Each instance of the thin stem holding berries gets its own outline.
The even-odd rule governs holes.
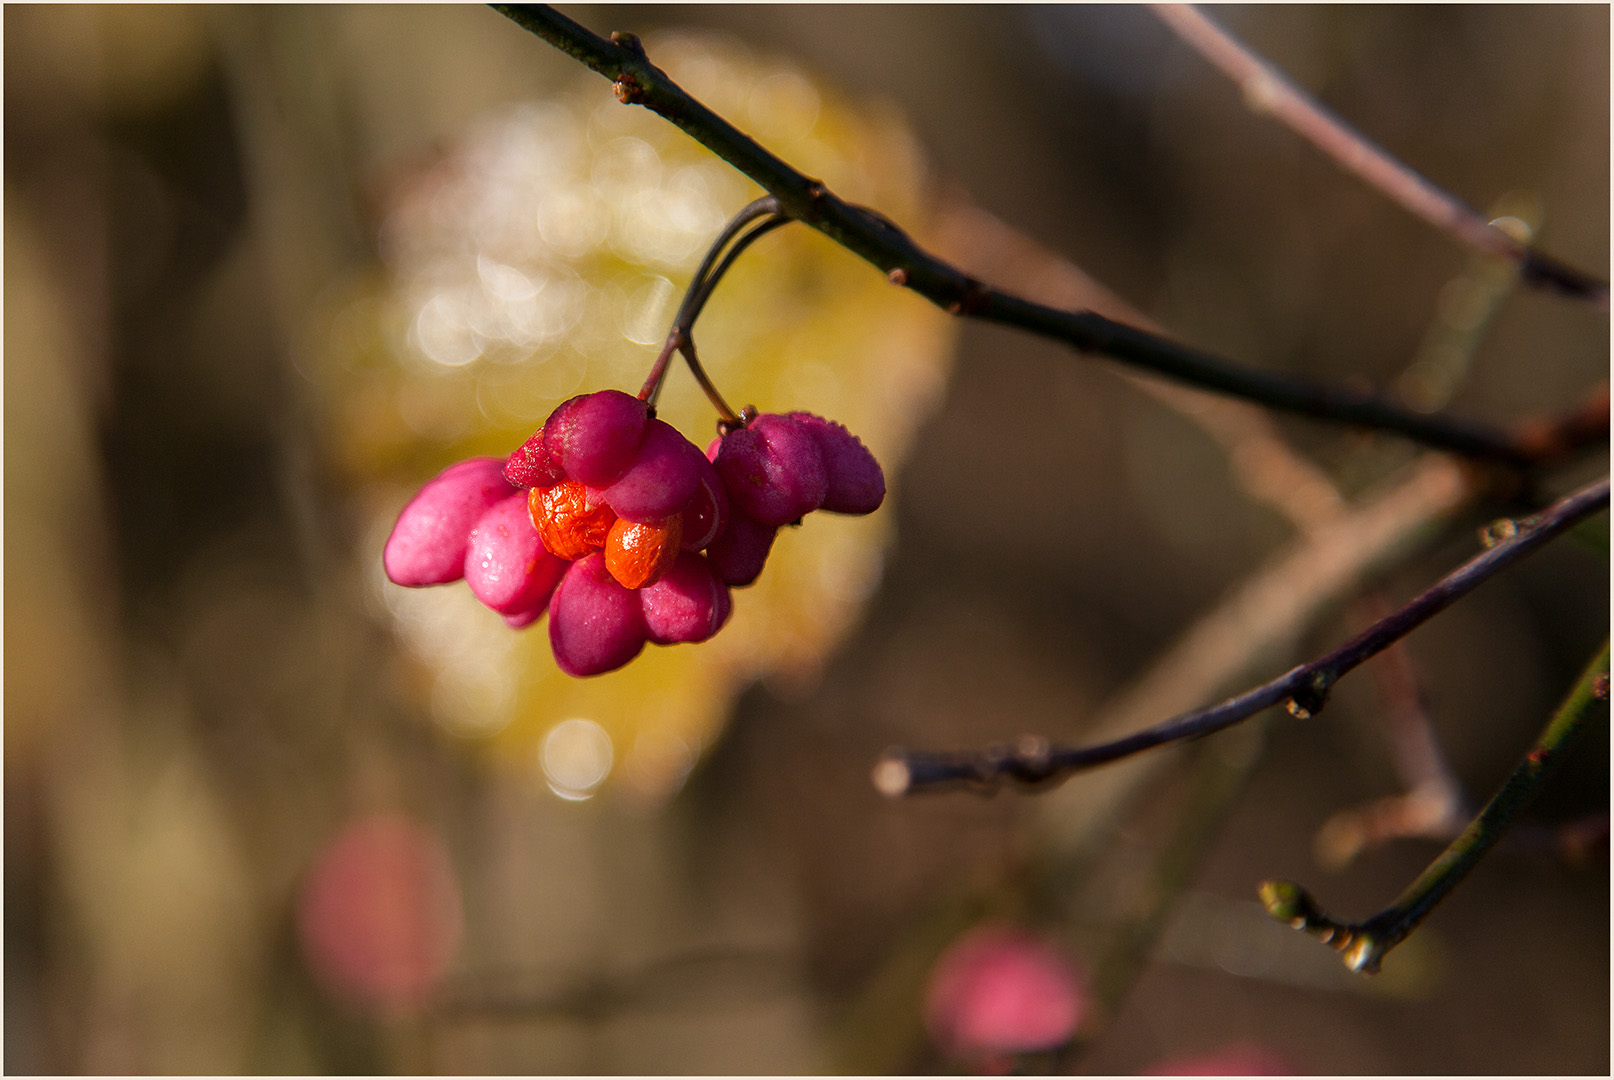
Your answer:
[[[710,247],[692,280],[673,322],[673,327],[687,332],[698,317],[715,286],[729,270],[737,256],[764,234],[792,220],[779,209],[778,199],[766,195],[744,207],[728,222]],[[748,233],[742,233],[743,229],[760,218],[765,219]],[[733,241],[733,246],[725,254],[723,249]]]
[[[699,362],[693,339],[693,326],[716,286],[731,268],[740,254],[761,237],[792,220],[780,211],[778,200],[772,196],[764,196],[745,206],[729,220],[712,243],[686,290],[664,343],[638,396],[654,408],[673,353],[681,354],[707,397],[719,414],[721,427],[741,426],[742,419],[727,403]],[[746,231],[759,218],[764,220]]]
[[[1089,747],[1059,747],[1039,738],[1024,738],[1018,746],[963,753],[932,753],[896,750],[886,753],[874,771],[875,785],[887,795],[899,796],[964,784],[992,790],[1008,780],[1027,785],[1044,784],[1166,744],[1216,732],[1275,705],[1286,703],[1292,715],[1305,720],[1321,711],[1335,682],[1491,577],[1591,515],[1608,507],[1610,481],[1606,478],[1569,495],[1537,515],[1489,532],[1495,538],[1488,548],[1431,587],[1342,646],[1271,681],[1207,709],[1188,713],[1113,741]]]
[[[720,429],[744,426],[740,416],[731,408],[712,382],[699,361],[697,356],[693,339],[687,338],[680,344],[679,349],[697,382],[720,415]]]
[[[1463,833],[1386,909],[1360,923],[1342,923],[1325,915],[1305,888],[1287,881],[1267,881],[1259,888],[1262,902],[1272,916],[1320,939],[1342,953],[1347,967],[1370,975],[1378,971],[1384,955],[1411,934],[1427,915],[1458,885],[1506,831],[1514,818],[1534,797],[1599,704],[1606,706],[1610,651],[1607,638],[1532,749]]]

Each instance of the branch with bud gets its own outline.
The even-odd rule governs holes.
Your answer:
[[[1361,923],[1343,923],[1324,914],[1307,890],[1289,881],[1267,881],[1259,887],[1262,903],[1273,917],[1322,940],[1341,953],[1346,965],[1354,971],[1376,974],[1385,955],[1408,936],[1462,880],[1505,833],[1518,813],[1531,801],[1594,714],[1607,715],[1610,646],[1606,639],[1598,655],[1591,661],[1534,746],[1495,795],[1448,848],[1389,907]]]
[[[960,753],[889,750],[874,770],[874,782],[881,791],[894,797],[956,786],[990,789],[1009,781],[1032,786],[1063,780],[1075,773],[1177,741],[1201,737],[1231,726],[1281,703],[1296,719],[1310,719],[1321,711],[1339,679],[1507,567],[1609,505],[1609,482],[1606,478],[1580,489],[1538,514],[1518,522],[1507,518],[1484,529],[1482,539],[1487,548],[1425,591],[1332,652],[1214,706],[1175,717],[1133,734],[1094,746],[1060,747],[1039,736],[1024,736],[1017,745]]]

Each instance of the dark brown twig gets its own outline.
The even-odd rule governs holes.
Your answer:
[[[779,212],[778,201],[771,196],[764,196],[747,205],[731,218],[712,243],[686,290],[663,345],[639,393],[639,398],[655,406],[671,359],[675,352],[683,355],[694,377],[719,414],[722,425],[736,426],[742,421],[718,391],[699,361],[693,338],[693,326],[717,285],[744,251],[759,238],[792,220]]]
[[[610,79],[622,101],[645,106],[675,124],[776,197],[781,213],[811,226],[948,312],[1012,326],[1157,374],[1295,414],[1399,434],[1424,444],[1476,459],[1524,467],[1554,460],[1489,425],[1447,416],[1423,414],[1377,394],[1249,368],[1088,311],[1063,311],[987,286],[918,246],[908,234],[877,212],[845,202],[819,181],[805,176],[728,123],[650,63],[635,37],[619,34],[609,42],[545,5],[493,5],[515,22]]]
[[[1172,742],[1204,736],[1237,723],[1269,707],[1285,703],[1296,718],[1311,718],[1325,706],[1329,691],[1340,678],[1497,573],[1609,504],[1609,482],[1606,478],[1578,490],[1534,516],[1515,523],[1514,531],[1336,650],[1217,705],[1181,715],[1134,734],[1094,746],[1060,748],[1039,737],[1027,737],[1018,744],[962,753],[937,753],[890,750],[875,767],[874,783],[886,795],[899,796],[963,785],[989,790],[1009,781],[1031,786],[1044,784]]]

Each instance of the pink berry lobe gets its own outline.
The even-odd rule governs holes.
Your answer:
[[[885,478],[878,462],[860,440],[839,423],[806,412],[794,412],[787,415],[812,434],[821,452],[826,468],[828,489],[821,508],[830,512],[861,515],[871,513],[882,504],[886,491]]]
[[[603,487],[614,483],[635,461],[646,433],[648,410],[646,403],[621,391],[606,390],[572,398],[557,408],[544,425],[543,438],[564,469],[567,477],[592,486]]]
[[[814,436],[804,427],[790,418],[773,414],[762,414],[748,425],[724,436],[714,464],[735,507],[758,522],[776,527],[795,521],[822,505],[829,486],[823,455]]]
[[[742,587],[752,584],[762,572],[779,528],[762,524],[736,511],[731,511],[727,527],[717,539],[708,546],[707,553],[712,567],[722,581],[733,587]]]
[[[639,591],[650,641],[660,645],[705,641],[717,633],[727,620],[732,610],[732,603],[728,587],[720,580],[704,558],[694,553],[686,552],[680,555],[672,570],[655,583]]]
[[[503,615],[540,613],[563,575],[568,564],[545,549],[528,513],[528,498],[524,492],[515,491],[487,511],[470,531],[464,563],[464,573],[468,587],[486,606]]]
[[[646,426],[642,447],[625,472],[604,491],[605,500],[619,517],[641,523],[656,521],[682,512],[695,493],[700,481],[702,463],[700,452],[674,428],[660,420],[650,420]]]
[[[571,676],[584,677],[601,674],[621,667],[637,656],[648,639],[639,595],[623,587],[612,576],[599,552],[572,563],[551,598],[549,627],[552,650],[559,667]]]
[[[514,490],[503,474],[502,462],[495,457],[472,458],[448,467],[422,488],[401,512],[383,551],[383,565],[388,577],[395,583],[412,588],[458,581],[463,573],[468,534],[478,519],[494,505],[511,495]]]

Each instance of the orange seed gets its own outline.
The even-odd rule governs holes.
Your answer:
[[[604,560],[607,568],[618,583],[632,591],[653,584],[672,568],[678,557],[682,536],[682,515],[675,515],[652,523],[637,523],[619,519],[611,526],[604,548]]]
[[[545,548],[558,557],[575,561],[603,547],[616,517],[610,507],[583,483],[573,480],[565,480],[547,489],[533,488],[529,494],[529,514]]]

